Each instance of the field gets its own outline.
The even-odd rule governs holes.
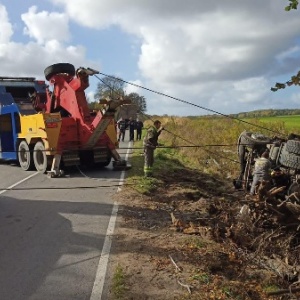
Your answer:
[[[285,128],[289,131],[292,132],[296,131],[300,131],[300,115],[291,115],[287,116],[276,116],[259,118],[260,121],[266,123],[283,123]]]

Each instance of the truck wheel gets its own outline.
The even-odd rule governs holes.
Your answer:
[[[255,133],[244,131],[240,134],[238,141],[239,146],[240,145],[244,145],[246,147],[254,149],[255,148],[262,148],[271,142],[270,138],[264,136],[258,133]]]
[[[298,140],[288,140],[286,143],[286,150],[291,153],[300,154],[300,141]]]
[[[58,64],[51,65],[47,67],[44,71],[44,73],[46,80],[48,80],[53,76],[57,74],[64,73],[68,74],[72,76],[75,76],[75,69],[74,65],[67,63],[56,63]]]
[[[282,148],[279,159],[280,164],[288,168],[290,168],[298,170],[300,169],[300,156],[289,152],[286,149],[286,143]]]
[[[109,156],[106,161],[107,162],[102,163],[103,168],[104,167],[108,166],[111,162],[112,157],[110,156]]]
[[[271,147],[270,151],[269,156],[272,161],[276,162],[278,157],[280,147],[274,144]]]
[[[111,162],[112,157],[110,155],[105,162],[101,162],[95,163],[95,167],[103,168],[108,166]]]
[[[26,141],[21,141],[18,147],[18,161],[20,165],[21,168],[26,171],[33,170],[34,166],[34,164],[32,154],[32,150]]]
[[[37,171],[43,173],[45,173],[47,169],[48,164],[47,161],[47,156],[45,151],[45,147],[43,143],[39,141],[39,142],[36,143],[34,147],[33,156],[34,165]]]

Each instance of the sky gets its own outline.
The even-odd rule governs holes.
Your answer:
[[[145,97],[147,102],[147,114],[154,115],[193,116],[209,114],[213,111],[223,114],[230,114],[261,109],[300,108],[300,87],[292,87],[274,92],[269,90],[277,82],[285,82],[300,70],[300,9],[288,12],[283,9],[289,4],[288,0],[205,0],[84,0],[0,0],[0,76],[32,76],[44,80],[44,69],[52,64],[68,62],[77,67],[89,67],[102,73],[98,77],[90,77],[90,86],[86,91],[88,98],[93,101],[97,85],[104,74],[120,77],[124,80],[157,92],[157,94],[129,84],[125,85],[126,93],[135,92]]]

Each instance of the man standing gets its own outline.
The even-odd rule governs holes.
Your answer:
[[[125,119],[124,121],[122,117],[117,123],[118,124],[119,132],[118,140],[120,143],[120,140],[124,141],[126,126],[126,124]]]
[[[135,124],[136,124],[135,120],[131,119],[133,118],[131,117],[130,116],[128,124],[129,126],[129,133],[130,137],[129,139],[130,141],[134,141],[134,136]]]
[[[136,124],[136,128],[137,134],[136,138],[137,140],[141,140],[142,130],[143,126],[143,122],[138,119],[137,118]]]
[[[154,159],[154,151],[156,148],[158,144],[158,138],[164,128],[161,126],[161,122],[157,119],[154,123],[154,125],[149,127],[143,141],[144,151],[145,160],[144,161],[144,176],[147,177],[153,176],[152,175]]]

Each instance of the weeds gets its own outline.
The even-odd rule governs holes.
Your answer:
[[[119,265],[117,265],[113,278],[112,283],[112,291],[113,295],[116,300],[123,299],[124,294],[126,290],[125,285],[125,276],[123,268]]]

